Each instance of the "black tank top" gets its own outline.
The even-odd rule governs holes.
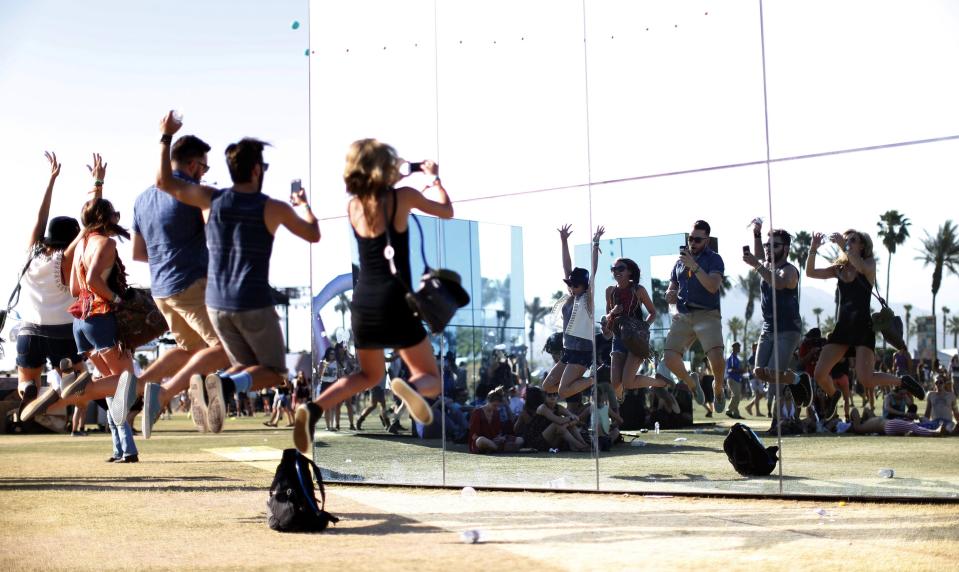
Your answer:
[[[857,272],[856,278],[851,282],[844,282],[840,276],[838,280],[838,288],[840,296],[839,317],[838,321],[843,322],[847,320],[852,322],[871,321],[870,305],[871,297],[871,288],[865,275]]]
[[[383,233],[371,238],[362,237],[353,229],[356,237],[360,266],[358,284],[363,284],[368,287],[374,286],[387,287],[395,285],[395,279],[391,272],[388,260],[384,256],[384,250],[387,245],[387,232],[394,250],[394,262],[399,276],[405,285],[411,286],[411,279],[409,245],[409,228],[403,232],[397,232],[393,226],[397,207],[396,189],[392,189],[393,205],[386,229]]]

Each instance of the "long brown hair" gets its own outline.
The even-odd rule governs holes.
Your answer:
[[[343,176],[348,194],[357,197],[362,205],[366,222],[372,229],[376,218],[376,211],[384,192],[393,186],[399,178],[398,155],[393,147],[373,139],[361,139],[352,143],[346,155],[346,164]]]
[[[84,206],[82,211],[81,220],[84,227],[83,232],[85,236],[95,233],[99,233],[108,236],[120,236],[129,240],[130,236],[129,231],[114,221],[114,217],[116,211],[110,201],[102,198],[89,200]]]

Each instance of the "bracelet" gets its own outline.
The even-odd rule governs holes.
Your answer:
[[[162,134],[160,140],[161,144],[168,144],[168,145],[172,143],[173,135],[171,134]]]

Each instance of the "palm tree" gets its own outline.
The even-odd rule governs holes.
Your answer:
[[[950,319],[949,324],[950,330],[954,337],[953,346],[954,348],[959,347],[959,316],[954,316]]]
[[[341,313],[341,326],[345,331],[345,313],[351,309],[351,300],[344,293],[340,293],[337,298],[337,302],[334,307],[334,310]]]
[[[525,304],[525,308],[530,320],[529,325],[529,338],[530,348],[534,348],[535,328],[537,322],[542,323],[544,318],[550,313],[551,309],[552,308],[541,305],[540,297],[534,297],[533,302]]]
[[[948,307],[944,306],[942,307],[943,319],[943,338],[945,343],[946,335],[946,330],[947,324],[949,319],[948,316],[951,310]]]
[[[827,316],[823,323],[821,330],[823,335],[827,335],[832,332],[835,328],[836,324],[836,318],[833,316]]]
[[[925,266],[932,265],[934,269],[932,276],[932,307],[933,317],[935,317],[935,305],[936,297],[941,286],[944,269],[959,277],[959,236],[957,236],[957,227],[951,220],[947,220],[938,230],[937,234],[933,237],[926,231],[926,238],[922,240],[922,249],[916,259],[922,261]],[[936,340],[936,329],[933,327],[934,348],[938,348],[938,340]]]
[[[902,245],[909,236],[909,232],[908,228],[911,224],[911,221],[896,210],[889,210],[882,214],[877,224],[879,228],[878,234],[888,252],[886,290],[886,300],[889,300],[890,275],[891,271],[891,258],[895,253],[898,245]]]
[[[905,316],[905,332],[906,338],[905,340],[907,347],[909,342],[909,338],[911,335],[910,323],[911,313],[913,306],[912,304],[904,304]]]
[[[750,272],[745,276],[738,276],[738,288],[746,294],[747,300],[744,316],[743,336],[744,340],[748,342],[747,332],[749,323],[753,315],[755,307],[755,301],[760,293],[761,278],[757,272]]]
[[[820,316],[823,312],[824,311],[821,307],[817,307],[812,309],[812,311],[816,317],[817,323],[817,328],[821,328]]]
[[[800,285],[805,272],[805,265],[809,254],[812,237],[811,234],[805,231],[799,231],[791,241],[792,247],[788,257],[797,264],[800,278]],[[801,287],[797,287],[797,296],[801,297]]]
[[[738,317],[734,316],[727,321],[727,326],[732,336],[734,342],[738,342],[738,335],[745,325],[745,323]]]

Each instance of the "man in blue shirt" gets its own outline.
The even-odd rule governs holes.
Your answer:
[[[128,385],[118,386],[117,396],[127,405],[134,393],[144,394],[143,434],[148,438],[164,404],[189,386],[192,419],[200,430],[218,432],[222,429],[222,422],[211,426],[208,422],[201,375],[229,366],[228,359],[214,330],[205,305],[205,295],[208,256],[203,218],[200,209],[182,203],[152,185],[137,197],[134,208],[133,260],[150,263],[151,292],[169,327],[177,347],[165,353],[136,380],[128,379]],[[187,135],[178,139],[172,148],[173,167],[176,178],[195,183],[208,171],[207,156],[210,146],[195,136]],[[169,378],[164,384],[149,383]]]
[[[720,293],[724,272],[724,263],[721,257],[708,247],[711,227],[706,221],[697,220],[688,238],[688,246],[682,245],[680,257],[671,273],[669,286],[666,293],[667,303],[677,307],[678,313],[672,317],[672,323],[665,342],[664,360],[668,368],[693,391],[697,402],[702,405],[705,401],[704,393],[699,384],[698,374],[688,372],[681,358],[697,339],[700,341],[715,377],[714,384],[714,407],[717,414],[725,409],[724,383],[725,361],[720,306]]]
[[[738,409],[743,393],[743,374],[745,370],[745,366],[739,356],[741,345],[739,342],[734,342],[732,346],[732,353],[726,360],[726,368],[725,372],[727,381],[732,393],[732,397],[726,415],[734,419],[743,419]]]

